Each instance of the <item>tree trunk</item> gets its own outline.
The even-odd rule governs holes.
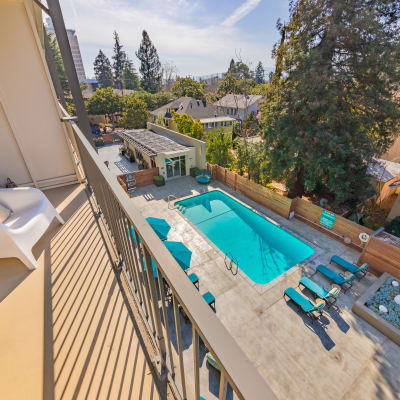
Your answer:
[[[301,198],[305,191],[304,182],[304,167],[300,167],[297,173],[295,182],[291,189],[289,190],[288,197],[293,199],[294,198],[299,197]]]

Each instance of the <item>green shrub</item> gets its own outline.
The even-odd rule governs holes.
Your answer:
[[[192,177],[196,177],[197,173],[199,170],[199,168],[197,167],[193,167],[191,168],[190,169],[190,174]]]
[[[385,230],[386,232],[398,237],[400,237],[400,216],[399,216],[395,218],[387,225],[386,224]]]

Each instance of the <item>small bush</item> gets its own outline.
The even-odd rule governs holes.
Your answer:
[[[99,147],[104,146],[104,139],[101,137],[97,137],[99,138],[95,138],[93,139],[95,146]]]
[[[385,230],[386,232],[398,237],[400,237],[400,218],[399,216],[395,218],[387,225],[386,224]]]
[[[199,168],[197,167],[193,167],[191,168],[190,169],[190,174],[192,177],[196,177],[197,173],[199,170]]]
[[[161,186],[165,184],[165,181],[163,176],[159,175],[155,176],[154,175],[153,181],[156,186]]]

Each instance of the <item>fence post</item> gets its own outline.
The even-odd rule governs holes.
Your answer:
[[[236,173],[235,172],[234,186],[234,190],[237,191],[237,178],[238,174]]]

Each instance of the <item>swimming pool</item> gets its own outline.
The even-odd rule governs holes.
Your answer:
[[[266,284],[313,254],[315,250],[294,236],[269,221],[222,192],[215,190],[179,201],[175,203],[177,209],[204,234],[225,254],[236,261],[239,268],[253,281],[258,284]]]

